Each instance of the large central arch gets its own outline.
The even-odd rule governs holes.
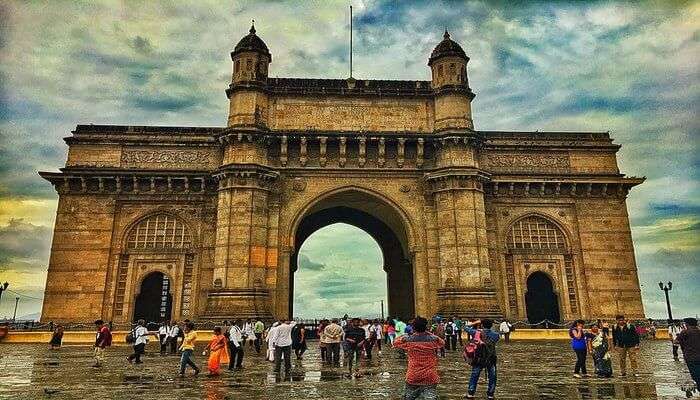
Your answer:
[[[375,239],[381,249],[383,260],[383,268],[387,275],[388,303],[388,314],[406,318],[415,314],[414,274],[412,257],[409,248],[410,228],[404,213],[395,205],[378,195],[367,190],[355,188],[347,188],[332,192],[318,198],[304,210],[296,221],[293,231],[294,245],[290,260],[289,289],[288,297],[289,315],[293,315],[294,274],[297,269],[298,253],[301,246],[310,235],[319,229],[335,223],[346,223],[362,229]]]

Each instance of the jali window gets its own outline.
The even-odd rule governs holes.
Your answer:
[[[192,239],[185,225],[180,219],[170,215],[164,214],[156,214],[146,218],[141,221],[132,229],[127,237],[127,248],[132,249],[141,249],[186,248],[190,247],[192,243]]]
[[[536,216],[531,216],[519,220],[514,223],[508,235],[506,243],[509,249],[522,250],[543,251],[566,250],[566,244],[564,235],[560,229],[552,222],[544,218]]]

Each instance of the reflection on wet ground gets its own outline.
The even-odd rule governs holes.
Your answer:
[[[231,399],[327,399],[342,398],[397,399],[401,397],[406,361],[390,350],[363,364],[361,377],[351,377],[344,368],[333,368],[320,365],[317,343],[310,343],[310,349],[301,361],[294,360],[291,376],[281,377],[272,374],[272,365],[251,350],[246,353],[243,370],[225,371],[221,377],[192,376],[190,370],[185,378],[177,378],[178,356],[159,356],[152,345],[143,365],[131,366],[124,360],[130,349],[126,347],[108,348],[106,366],[101,369],[92,369],[91,347],[82,346],[65,347],[59,351],[49,351],[45,345],[0,345],[0,398],[43,399],[74,399],[97,398],[127,399],[184,398],[216,400]],[[571,376],[575,357],[566,342],[519,341],[499,344],[499,369],[497,397],[501,399],[661,399],[685,398],[684,388],[692,386],[685,363],[672,360],[668,341],[644,342],[640,357],[640,376],[605,380],[596,378],[576,379]],[[440,399],[463,399],[470,367],[463,362],[460,354],[453,352],[440,361],[441,382],[439,389]],[[204,368],[206,363],[200,349],[195,358],[198,365]],[[485,398],[483,382],[476,396]],[[589,370],[594,370],[589,359]]]

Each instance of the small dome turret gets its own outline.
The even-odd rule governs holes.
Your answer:
[[[433,50],[429,59],[428,65],[430,66],[436,61],[441,58],[450,56],[455,57],[459,57],[468,61],[469,59],[464,51],[460,45],[456,42],[450,39],[449,31],[448,33],[447,29],[444,34],[443,39]]]
[[[245,52],[256,52],[267,56],[268,60],[271,61],[271,55],[267,46],[263,40],[258,36],[257,37],[253,21],[248,35],[244,36],[238,43],[231,54],[232,59],[238,54]]]

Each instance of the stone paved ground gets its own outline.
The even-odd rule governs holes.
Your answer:
[[[405,363],[392,351],[386,351],[365,367],[366,375],[360,378],[350,379],[343,374],[344,370],[320,367],[317,344],[313,342],[303,361],[295,362],[290,381],[277,381],[271,371],[271,365],[258,356],[247,354],[243,370],[225,374],[218,378],[187,376],[184,380],[176,377],[177,358],[171,356],[161,357],[154,352],[153,344],[142,366],[129,366],[124,358],[130,352],[128,347],[110,347],[105,369],[97,370],[91,368],[90,347],[70,346],[57,351],[49,351],[45,345],[0,345],[0,398],[17,399],[177,399],[184,398],[216,400],[221,399],[316,399],[321,398],[400,399]],[[684,363],[672,361],[668,341],[644,342],[641,354],[641,375],[637,378],[615,378],[608,380],[592,378],[577,380],[571,376],[575,359],[566,342],[520,341],[499,345],[499,378],[497,399],[620,399],[685,398],[683,388],[692,385]],[[439,389],[441,399],[461,399],[464,395],[469,369],[456,352],[440,362],[441,383]],[[195,361],[202,367],[205,361],[200,349]],[[476,395],[485,399],[483,382]]]

